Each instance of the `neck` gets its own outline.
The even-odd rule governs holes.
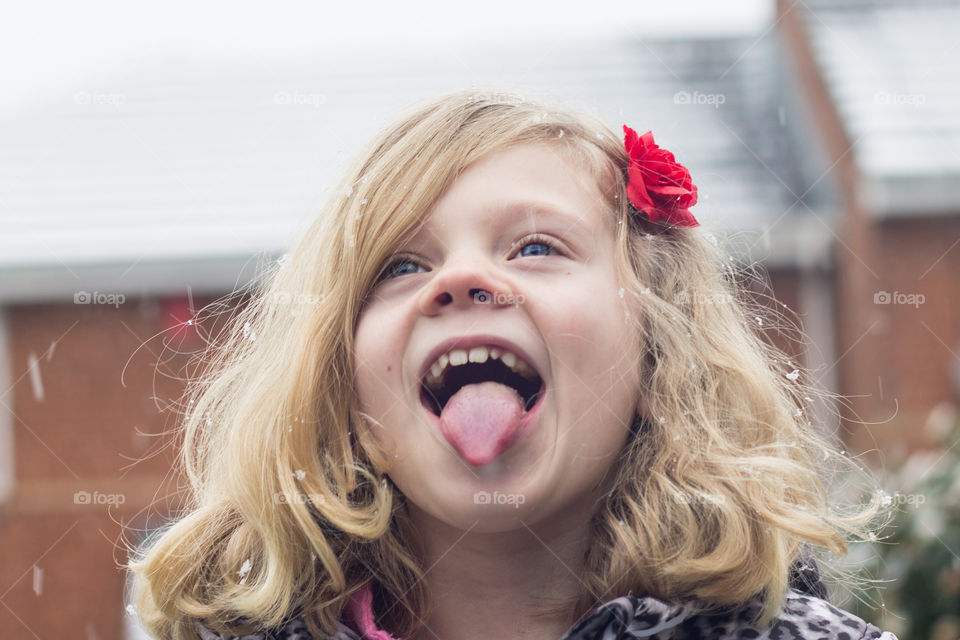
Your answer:
[[[566,615],[536,616],[536,611],[564,604],[571,605],[582,587],[581,577],[589,536],[589,518],[583,518],[581,510],[571,509],[578,524],[572,525],[569,516],[566,521],[545,521],[503,532],[477,533],[471,528],[465,531],[442,522],[411,505],[411,517],[420,534],[425,556],[423,566],[429,567],[426,579],[432,603],[431,611],[417,640],[471,640],[479,638],[523,638],[527,640],[559,640],[573,623]]]

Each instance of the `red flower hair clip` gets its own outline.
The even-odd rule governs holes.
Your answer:
[[[663,221],[678,226],[694,227],[700,225],[688,209],[697,202],[697,188],[692,182],[689,171],[675,159],[673,154],[655,144],[652,132],[648,131],[641,136],[624,124],[625,146],[629,158],[627,195],[634,208],[646,214],[651,222]]]

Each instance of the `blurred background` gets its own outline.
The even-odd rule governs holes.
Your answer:
[[[0,638],[141,639],[135,612],[123,602],[125,543],[135,544],[172,514],[179,479],[171,472],[181,391],[190,360],[212,328],[192,321],[200,308],[255,281],[261,267],[280,258],[325,199],[356,150],[388,120],[415,101],[454,89],[514,89],[596,113],[612,126],[649,130],[689,168],[701,192],[696,216],[728,249],[731,261],[768,273],[775,301],[758,296],[802,328],[810,342],[772,326],[764,334],[845,401],[820,409],[816,423],[843,440],[846,452],[872,467],[897,518],[876,549],[853,548],[854,569],[887,582],[871,597],[838,603],[907,639],[960,637],[960,290],[960,2],[861,0],[675,0],[669,3],[594,1],[588,6],[495,1],[465,9],[439,2],[252,5],[179,1],[141,6],[122,2],[6,3],[0,11],[0,335]]]

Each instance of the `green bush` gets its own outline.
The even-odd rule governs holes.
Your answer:
[[[844,607],[883,629],[893,631],[902,640],[957,640],[960,636],[960,420],[955,406],[943,403],[932,412],[925,426],[927,440],[934,446],[905,455],[889,455],[883,474],[882,502],[894,509],[891,524],[878,533],[878,543],[853,545],[850,554],[860,558],[859,578],[874,581],[865,598]]]

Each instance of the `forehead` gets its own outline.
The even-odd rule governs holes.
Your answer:
[[[585,157],[560,146],[539,143],[513,146],[490,153],[471,163],[427,211],[427,225],[442,225],[452,223],[467,214],[491,221],[503,213],[513,218],[521,216],[562,222],[565,217],[582,226],[592,228],[611,221],[610,206],[597,182],[597,169]]]

